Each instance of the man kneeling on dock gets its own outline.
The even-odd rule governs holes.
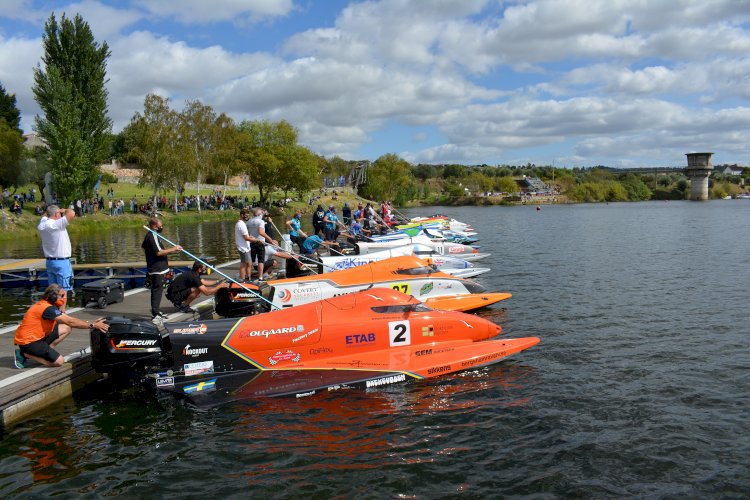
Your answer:
[[[207,266],[201,262],[196,261],[193,265],[191,270],[183,272],[176,277],[167,289],[167,297],[175,306],[180,311],[186,313],[195,313],[196,311],[190,307],[190,304],[201,295],[213,295],[220,289],[229,287],[228,283],[211,280],[202,279],[200,275],[206,272]]]
[[[88,329],[93,327],[105,332],[109,329],[103,318],[90,322],[70,316],[64,312],[67,301],[67,292],[57,284],[51,284],[44,292],[40,301],[30,307],[24,316],[16,331],[14,341],[17,346],[14,360],[16,368],[24,369],[27,357],[49,367],[58,367],[63,365],[65,359],[54,348],[71,333],[72,329]]]

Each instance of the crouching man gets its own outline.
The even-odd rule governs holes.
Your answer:
[[[201,278],[201,274],[206,272],[207,267],[200,262],[195,262],[191,270],[179,274],[170,285],[167,291],[167,297],[175,306],[180,311],[186,313],[192,313],[197,312],[189,306],[196,299],[202,295],[210,296],[215,294],[220,289],[229,287],[228,283],[214,280],[208,280]]]
[[[24,316],[16,331],[14,341],[17,346],[14,360],[16,368],[23,369],[28,358],[50,367],[58,367],[63,365],[65,358],[56,351],[55,347],[71,333],[72,329],[88,329],[92,327],[105,332],[110,328],[103,318],[90,322],[70,316],[64,312],[67,301],[67,292],[57,284],[52,284],[44,292],[40,301],[30,307]]]

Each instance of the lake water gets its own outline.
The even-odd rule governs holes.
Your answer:
[[[549,206],[429,208],[412,211],[423,215],[438,211],[475,225],[492,271],[479,280],[492,290],[513,292],[514,298],[481,313],[502,325],[506,336],[540,336],[541,344],[501,364],[431,381],[360,391],[333,392],[306,398],[238,401],[210,410],[197,410],[168,397],[161,399],[142,389],[115,391],[103,384],[48,409],[6,431],[0,443],[0,497],[94,496],[163,497],[169,496],[430,498],[441,497],[494,498],[512,496],[594,498],[747,498],[750,494],[750,334],[747,291],[750,273],[750,200],[697,203],[685,202]],[[193,252],[231,256],[231,223],[214,223],[165,231]],[[139,260],[142,230],[97,243],[125,259]]]

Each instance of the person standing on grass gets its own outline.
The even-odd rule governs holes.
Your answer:
[[[49,205],[46,215],[42,217],[37,227],[42,243],[42,249],[46,259],[46,265],[48,284],[57,284],[67,291],[73,290],[72,284],[73,272],[70,260],[72,252],[71,242],[67,230],[68,225],[75,217],[75,211],[71,209],[62,209],[55,205]]]
[[[151,298],[150,304],[152,320],[163,320],[167,316],[160,312],[160,305],[163,293],[163,286],[165,276],[169,270],[168,260],[167,255],[181,251],[182,247],[177,245],[167,249],[162,248],[158,237],[151,232],[161,233],[163,229],[162,221],[157,218],[152,218],[149,222],[149,227],[151,230],[147,233],[141,246],[144,250],[147,264],[147,279],[150,283]]]
[[[105,332],[110,328],[103,318],[90,322],[65,314],[68,292],[58,284],[51,284],[44,292],[40,301],[31,306],[25,314],[15,333],[14,342],[16,346],[14,362],[16,368],[23,369],[28,358],[36,361],[47,367],[60,367],[64,362],[64,357],[56,351],[55,347],[61,343],[74,329],[84,329],[95,328]]]

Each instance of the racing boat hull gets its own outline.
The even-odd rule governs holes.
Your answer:
[[[392,290],[375,288],[370,290],[261,315],[236,319],[210,320],[166,325],[167,335],[159,333],[151,323],[109,317],[109,332],[91,330],[92,364],[99,372],[134,371],[153,384],[155,388],[194,397],[222,390],[242,391],[250,396],[309,395],[319,390],[346,386],[369,387],[439,376],[494,363],[537,344],[539,338],[495,339],[502,331],[499,326],[481,317],[458,312],[432,310],[412,297]],[[240,386],[228,376],[244,375],[245,382]]]

